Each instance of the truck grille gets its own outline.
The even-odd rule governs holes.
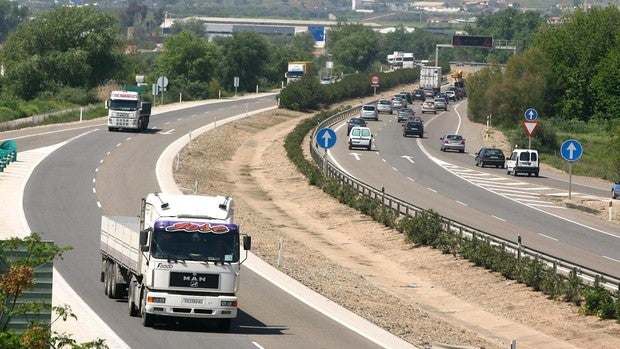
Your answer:
[[[170,277],[170,281],[169,285],[172,287],[203,288],[215,289],[219,289],[219,274],[199,274],[187,273],[171,272]]]

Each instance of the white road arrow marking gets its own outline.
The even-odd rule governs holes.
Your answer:
[[[408,156],[405,155],[401,156],[401,157],[406,159],[413,164],[415,163],[415,162],[411,156]]]
[[[361,158],[360,159],[360,154],[358,153],[350,153],[351,155],[355,157],[356,160],[360,160]]]
[[[171,129],[169,130],[164,132],[160,132],[160,134],[168,135],[173,133],[175,130],[176,129]]]

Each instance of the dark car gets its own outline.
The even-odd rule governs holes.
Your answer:
[[[403,137],[407,137],[411,135],[416,135],[421,138],[423,137],[424,129],[422,122],[418,121],[407,121],[403,126]]]
[[[496,167],[505,168],[505,155],[501,149],[493,148],[481,148],[475,155],[475,166],[485,167],[487,165],[491,165]]]
[[[413,91],[412,95],[412,99],[413,101],[418,100],[424,101],[425,99],[424,91],[421,89],[417,89]]]
[[[362,118],[351,118],[347,123],[347,135],[349,135],[351,129],[356,126],[362,127],[366,127],[367,125],[366,120]]]
[[[407,101],[408,104],[412,103],[412,94],[408,92],[402,91],[399,94],[399,95],[403,100]]]

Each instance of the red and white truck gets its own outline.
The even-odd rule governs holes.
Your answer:
[[[217,330],[223,332],[228,331],[232,320],[237,316],[238,302],[236,294],[239,282],[240,266],[244,260],[240,259],[241,249],[239,226],[233,223],[234,203],[232,198],[223,196],[169,195],[161,193],[151,193],[141,200],[140,217],[102,216],[100,249],[101,253],[101,280],[104,284],[104,292],[111,299],[127,298],[129,316],[141,316],[143,325],[149,327],[161,320],[180,318],[215,320]],[[243,249],[247,252],[251,247],[251,236],[243,235]]]
[[[139,93],[131,91],[112,91],[110,98],[105,102],[105,106],[108,110],[108,127],[109,131],[125,129],[135,130],[139,132],[147,129],[151,113],[151,103],[142,101]]]

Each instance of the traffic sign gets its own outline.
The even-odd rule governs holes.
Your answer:
[[[458,35],[452,35],[452,46],[461,46],[482,47],[486,47],[490,48],[493,47],[493,38],[490,36],[480,36]]]
[[[573,162],[577,160],[582,156],[583,150],[582,145],[577,141],[573,139],[569,139],[562,143],[561,148],[561,154],[563,158],[567,161]]]
[[[164,76],[160,76],[157,80],[157,84],[160,89],[164,89],[167,87],[168,83],[168,78]]]
[[[536,110],[532,108],[530,108],[526,110],[524,114],[526,120],[529,121],[533,121],[537,119],[538,118],[538,114]]]
[[[528,135],[528,137],[532,137],[533,134],[539,123],[538,121],[523,121],[523,125]]]
[[[337,139],[336,134],[332,129],[328,128],[323,128],[317,133],[316,137],[316,141],[319,146],[325,149],[329,149],[335,145]]]
[[[380,78],[378,74],[373,74],[370,79],[371,85],[375,87],[378,86],[379,86],[380,80]]]

